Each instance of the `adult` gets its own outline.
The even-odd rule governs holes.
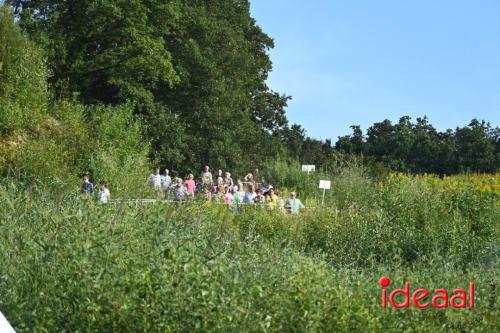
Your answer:
[[[254,185],[254,180],[253,175],[252,173],[248,173],[244,178],[245,182],[249,185]]]
[[[287,201],[285,205],[285,206],[289,211],[290,213],[294,215],[299,214],[300,209],[305,207],[300,200],[296,197],[296,193],[295,192],[291,192],[290,194],[290,198]]]
[[[247,204],[254,203],[254,200],[257,195],[257,194],[255,191],[254,185],[253,184],[249,184],[248,187],[248,189],[244,196],[243,201],[243,203]]]
[[[229,187],[231,189],[233,189],[234,183],[232,177],[231,179],[231,174],[228,172],[226,172],[224,177],[224,181],[225,185]]]
[[[220,198],[219,187],[217,184],[213,184],[210,189],[210,199],[215,201],[219,201]]]
[[[203,187],[206,189],[210,189],[213,183],[213,180],[212,175],[209,170],[209,166],[205,166],[204,169],[204,170],[201,176],[202,182]]]
[[[235,185],[233,188],[233,204],[231,208],[235,211],[238,209],[239,204],[242,200],[244,193],[243,191],[243,194],[240,199],[240,197],[238,191],[239,187]]]
[[[257,193],[257,195],[254,199],[254,203],[262,208],[264,208],[266,202],[266,198],[265,198],[263,190],[259,190]]]
[[[108,184],[105,182],[101,181],[100,184],[99,198],[99,202],[103,204],[107,204],[110,200],[111,199],[110,194],[110,192],[108,188]]]
[[[261,177],[260,180],[261,181],[257,183],[259,187],[259,189],[262,189],[265,195],[266,195],[268,191],[271,186],[267,184],[264,177]]]
[[[218,169],[217,176],[217,178],[221,178],[224,179],[223,171],[220,169]]]
[[[94,190],[94,187],[93,183],[90,182],[89,177],[88,175],[84,175],[83,178],[83,183],[81,187],[81,193],[88,194],[92,194]]]
[[[271,186],[266,197],[266,202],[269,206],[270,209],[275,209],[279,202],[279,198],[277,194],[275,194],[274,190]]]
[[[171,178],[169,174],[169,169],[165,169],[164,172],[165,172],[163,176],[161,176],[161,184],[164,194],[165,197],[169,196],[168,195],[168,193],[172,184],[172,182]]]
[[[186,200],[187,196],[189,195],[187,191],[185,185],[184,187],[183,182],[181,178],[178,178],[172,192],[173,196],[175,201],[182,201]]]
[[[200,193],[202,193],[204,190],[203,185],[201,180],[196,180],[195,183],[195,192]]]
[[[280,213],[286,213],[285,205],[285,201],[284,201],[282,196],[282,192],[278,191],[276,191],[276,194],[278,198],[278,204],[277,202],[278,209]]]
[[[194,197],[196,184],[195,183],[193,174],[189,174],[186,181],[185,182],[186,189],[189,195],[193,197]]]
[[[158,168],[156,168],[149,178],[150,186],[155,190],[161,190],[161,186],[162,186],[161,180],[160,169]]]
[[[217,183],[212,186],[212,199],[215,201],[221,201],[222,198],[223,200],[224,194],[224,186],[222,178],[218,178],[217,181]]]
[[[238,186],[237,184],[234,188],[234,195],[237,195],[240,203],[244,201],[243,200],[245,195],[244,187],[240,180],[239,182],[238,180]]]
[[[230,187],[226,186],[224,188],[224,195],[223,199],[224,203],[230,206],[233,204],[234,200],[234,198]]]

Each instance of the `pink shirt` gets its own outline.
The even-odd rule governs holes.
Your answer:
[[[195,191],[195,181],[191,179],[192,180],[186,180],[185,185],[188,193],[194,193]]]
[[[229,205],[233,204],[233,195],[230,193],[226,193],[224,196],[224,202],[225,204],[229,204]]]

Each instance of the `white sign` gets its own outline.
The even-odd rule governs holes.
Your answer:
[[[315,170],[315,165],[302,165],[302,171],[305,172],[314,172]]]
[[[319,187],[321,189],[330,189],[331,187],[331,181],[327,180],[320,180]]]

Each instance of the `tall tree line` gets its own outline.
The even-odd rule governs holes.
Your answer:
[[[128,143],[140,153],[136,126],[140,124],[143,146],[153,162],[182,172],[198,170],[205,164],[233,170],[250,170],[276,157],[327,167],[338,152],[363,156],[369,162],[379,162],[392,169],[407,172],[429,172],[449,174],[465,171],[494,172],[500,168],[499,129],[483,121],[473,120],[465,127],[439,132],[423,117],[414,122],[408,117],[403,117],[396,123],[386,120],[373,124],[364,134],[359,126],[351,126],[352,134],[338,138],[337,142],[315,140],[298,124],[289,125],[284,112],[290,97],[271,90],[265,82],[273,67],[267,51],[274,46],[272,39],[262,31],[251,16],[249,0],[6,0],[17,20],[5,19],[7,12],[3,9],[0,55],[0,109],[0,136],[23,142],[23,131],[37,137],[40,128],[54,128],[40,124],[68,123],[69,114],[57,110],[70,108],[92,132],[92,123],[107,118],[98,113],[108,113],[117,124],[134,124],[134,139]],[[88,169],[92,162],[80,152],[77,158],[81,169]],[[57,107],[61,101],[68,101],[74,106]],[[110,138],[124,136],[108,133]]]
[[[352,134],[339,137],[334,146],[328,140],[323,142],[307,138],[304,130],[299,126],[292,126],[291,130],[285,133],[285,141],[293,155],[306,162],[321,165],[328,164],[329,157],[336,152],[363,156],[367,162],[380,162],[390,169],[404,172],[419,173],[453,174],[463,172],[497,172],[500,168],[500,129],[486,122],[474,119],[466,126],[440,132],[431,125],[426,117],[418,118],[413,123],[410,117],[404,116],[396,123],[386,120],[374,124],[364,133],[359,126],[351,126]]]
[[[264,159],[276,156],[282,148],[278,132],[288,124],[284,111],[289,97],[272,91],[265,82],[272,67],[267,51],[273,46],[273,40],[262,31],[251,17],[248,0],[75,0],[71,1],[59,0],[42,1],[24,0],[8,0],[23,30],[45,50],[51,74],[49,81],[55,98],[71,98],[76,95],[82,104],[116,105],[131,101],[135,104],[135,113],[144,122],[146,138],[152,142],[151,155],[157,162],[179,168],[199,168],[206,163],[227,168],[247,168]]]

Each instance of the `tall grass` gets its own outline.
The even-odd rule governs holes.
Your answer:
[[[47,194],[35,187],[28,191],[4,183],[0,188],[0,308],[19,332],[170,331],[326,332],[337,331],[409,331],[430,332],[455,330],[491,332],[498,329],[498,297],[495,292],[498,285],[499,266],[498,193],[482,191],[476,187],[440,190],[421,177],[390,177],[382,184],[372,181],[355,169],[338,172],[332,179],[334,183],[328,208],[306,210],[297,218],[272,211],[248,209],[233,213],[223,206],[196,202],[179,206],[156,204],[144,206],[127,204],[103,206],[74,194]],[[415,286],[452,289],[467,286],[470,280],[476,282],[476,308],[463,310],[448,309],[406,310],[382,309],[380,303],[381,292],[377,279],[386,274],[400,287],[408,280]]]

